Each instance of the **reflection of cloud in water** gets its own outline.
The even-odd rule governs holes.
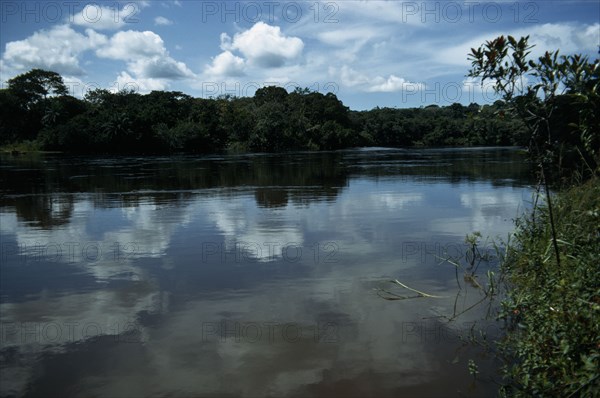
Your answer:
[[[419,193],[385,193],[377,195],[373,195],[373,202],[379,202],[386,208],[390,210],[399,210],[404,209],[407,205],[411,204],[413,205],[417,204],[423,200],[423,194]]]
[[[48,297],[22,302],[0,304],[2,343],[2,353],[7,356],[9,352],[19,356],[19,360],[5,363],[1,369],[2,383],[0,394],[11,393],[22,395],[34,374],[39,357],[43,353],[65,354],[73,346],[85,343],[99,336],[114,336],[114,340],[132,344],[127,339],[145,340],[143,330],[137,320],[138,314],[143,311],[151,313],[162,313],[168,305],[168,295],[160,293],[153,284],[141,282],[120,289],[110,290],[97,290],[85,293]],[[127,337],[127,333],[135,332],[133,337]]]
[[[304,220],[305,225],[312,233],[320,232],[327,236],[326,240],[336,242],[340,248],[340,253],[351,259],[372,259],[381,255],[381,248],[375,243],[382,242],[389,244],[390,239],[394,239],[407,232],[401,227],[410,224],[410,218],[414,216],[414,209],[422,208],[427,196],[421,192],[417,192],[414,186],[385,185],[381,187],[371,181],[358,180],[356,184],[348,187],[338,198],[334,205],[326,204],[315,204],[311,205],[312,216]]]
[[[364,237],[365,228],[355,224],[364,221],[357,219],[356,214],[373,213],[381,211],[400,211],[411,205],[418,205],[423,199],[423,194],[412,192],[369,192],[365,194],[359,190],[349,189],[338,197],[337,203],[314,203],[310,205],[311,213],[325,213],[308,217],[296,211],[296,206],[289,204],[284,207],[266,210],[257,208],[245,198],[238,198],[214,203],[209,213],[209,217],[215,224],[225,238],[225,244],[228,249],[234,248],[236,244],[249,244],[248,254],[257,259],[265,261],[281,256],[281,250],[276,250],[274,253],[267,249],[275,244],[280,248],[289,245],[302,246],[305,242],[304,235],[297,226],[303,223],[311,228],[310,233],[322,230],[330,231],[333,224],[336,228],[333,241],[346,240],[352,242],[352,246],[348,246],[347,250],[354,250],[358,254],[367,254],[372,248],[371,241]],[[371,228],[375,228],[379,220],[373,218]],[[395,213],[394,217],[402,217],[402,213]],[[255,250],[257,244],[263,250]]]
[[[97,211],[90,200],[82,200],[75,203],[72,217],[69,223],[50,229],[31,228],[19,222],[15,213],[0,213],[1,221],[0,230],[3,234],[14,235],[21,254],[33,255],[45,247],[52,260],[60,261],[77,266],[84,266],[85,270],[99,280],[107,280],[112,278],[137,280],[144,279],[143,272],[139,266],[133,265],[132,260],[143,258],[156,258],[164,256],[177,229],[190,223],[197,209],[193,206],[167,206],[161,207],[148,203],[141,203],[135,207]],[[105,231],[98,235],[92,232],[96,222],[103,222],[104,217],[110,217],[111,221],[120,226],[112,230]],[[61,256],[57,256],[57,244],[62,252]],[[86,254],[90,256],[87,260]]]
[[[290,216],[294,207],[290,205],[280,208],[264,210],[256,208],[254,204],[249,204],[245,198],[217,202],[209,207],[209,219],[213,222],[225,239],[226,249],[233,250],[237,247],[247,248],[245,254],[261,261],[273,260],[282,256],[282,248],[290,246],[303,246],[304,238],[299,228],[293,225],[295,220]]]
[[[515,189],[509,190],[506,188],[487,191],[482,191],[464,192],[460,194],[460,202],[464,209],[469,210],[468,214],[457,217],[446,217],[442,219],[435,220],[430,223],[432,230],[439,232],[452,234],[461,231],[463,235],[476,231],[482,232],[483,237],[494,237],[498,236],[503,237],[508,233],[513,230],[514,226],[511,219],[518,216],[519,206],[523,203],[522,190]]]
[[[441,217],[448,209],[434,209],[435,191],[414,185],[373,183],[357,180],[333,202],[312,203],[302,209],[291,204],[270,209],[258,208],[250,195],[195,200],[179,206],[157,206],[144,202],[133,208],[95,210],[90,200],[75,202],[72,221],[51,230],[34,229],[18,223],[14,214],[0,213],[2,234],[13,235],[20,245],[94,241],[106,244],[135,242],[139,248],[121,263],[105,259],[84,268],[99,281],[126,279],[126,284],[98,285],[106,290],[56,296],[50,295],[24,302],[1,304],[2,322],[97,323],[107,330],[115,323],[133,322],[143,337],[141,342],[119,343],[80,363],[81,371],[65,377],[81,388],[81,395],[116,396],[185,395],[290,396],[326,395],[314,392],[325,386],[365,378],[365,396],[424,383],[462,377],[465,367],[462,363],[453,368],[443,364],[450,354],[439,354],[453,347],[445,341],[434,344],[420,336],[406,336],[406,329],[432,313],[432,305],[450,312],[452,303],[427,301],[387,302],[372,294],[372,281],[387,275],[395,277],[404,267],[392,242],[414,237],[418,226],[432,235],[441,232],[453,237],[474,230],[496,232],[505,223],[501,220],[521,202],[520,191],[494,190],[479,185],[476,192],[455,193],[462,204],[451,217]],[[142,258],[162,258],[169,265],[164,285],[179,277],[176,263],[183,258],[166,254],[181,227],[194,237],[221,239],[230,247],[238,243],[312,244],[311,238],[340,243],[339,262],[332,264],[318,263],[299,279],[271,279],[261,274],[243,291],[210,292],[210,297],[189,293],[184,302],[173,303],[180,292],[163,293],[153,269],[140,267]],[[37,382],[32,370],[41,362],[50,367],[52,359],[36,357],[41,353],[55,352],[59,360],[100,345],[99,339],[85,338],[80,327],[77,337],[66,336],[49,345],[13,343],[23,357],[20,368],[5,368],[15,381],[14,388],[21,392],[27,381]],[[223,340],[215,330],[223,320],[243,325],[260,325],[262,336],[257,341],[242,335],[238,342],[231,334]],[[270,341],[265,323],[300,326],[304,334],[293,341],[282,340],[282,329],[275,329],[275,341]],[[445,278],[438,270],[435,279],[419,281],[416,288],[444,296]],[[335,324],[335,342],[314,341],[314,329],[328,322]],[[89,225],[110,216],[112,229],[94,235]],[[375,377],[381,377],[385,387],[368,384]],[[430,270],[416,270],[411,278],[420,278]],[[93,363],[100,363],[103,374],[97,374]],[[264,261],[269,253],[265,250],[257,258]],[[448,268],[448,280],[454,280],[452,269]],[[422,226],[422,220],[429,220],[429,230]]]
[[[190,221],[189,208],[187,207],[182,208],[173,206],[164,207],[160,207],[153,204],[143,203],[135,207],[122,209],[125,217],[131,222],[131,226],[120,230],[107,232],[104,236],[105,241],[110,242],[135,243],[135,250],[134,257],[149,258],[163,257],[170,244],[172,236],[179,227],[187,225]]]
[[[271,285],[243,298],[225,296],[211,300],[191,300],[181,310],[159,315],[159,321],[145,325],[143,354],[127,358],[127,349],[115,349],[103,354],[111,356],[110,365],[102,375],[93,375],[96,383],[86,383],[86,377],[92,377],[92,368],[82,363],[83,371],[74,377],[83,395],[106,396],[145,396],[171,394],[186,396],[211,394],[245,396],[270,396],[311,395],[307,389],[327,383],[359,378],[367,372],[386,376],[387,388],[393,389],[427,382],[444,377],[436,374],[441,366],[438,350],[444,350],[444,342],[424,346],[417,336],[409,336],[407,341],[403,340],[407,322],[418,320],[415,305],[408,311],[372,296],[364,296],[364,287],[356,286],[336,301],[317,297],[304,287]],[[315,339],[315,328],[327,324],[335,329],[324,332],[334,339],[320,341]],[[222,335],[219,329],[224,321],[228,322],[228,331]],[[380,386],[370,385],[367,391],[381,391]],[[271,325],[273,339],[268,335],[266,324]],[[255,332],[258,328],[263,331],[258,339]],[[291,326],[286,335],[282,329]],[[242,326],[235,330],[235,322]],[[148,380],[144,375],[153,375]],[[105,359],[97,358],[102,364]]]

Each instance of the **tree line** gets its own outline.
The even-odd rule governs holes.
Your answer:
[[[258,89],[253,97],[237,97],[226,95],[208,99],[192,97],[178,91],[154,91],[144,95],[131,91],[112,92],[102,89],[90,90],[82,100],[68,95],[62,77],[55,72],[34,69],[8,81],[8,88],[0,90],[0,145],[33,140],[41,149],[80,153],[210,153],[226,151],[275,152],[294,150],[329,150],[363,146],[409,147],[424,146],[523,145],[527,143],[526,130],[518,120],[502,117],[504,106],[502,101],[483,106],[454,104],[442,107],[435,105],[418,108],[377,108],[367,111],[351,111],[332,93],[324,94],[300,88],[288,93],[284,88],[273,86]]]

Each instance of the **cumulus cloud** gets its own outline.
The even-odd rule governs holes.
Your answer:
[[[349,87],[353,87],[361,85],[368,84],[369,80],[366,75],[362,74],[351,68],[345,65],[341,69],[339,75],[341,79],[342,84]],[[334,68],[330,68],[330,75],[337,75],[338,71]]]
[[[135,31],[130,30],[119,32],[112,36],[108,45],[99,48],[95,53],[100,57],[127,61],[139,59],[139,57],[162,56],[166,54],[164,43],[160,36],[153,32],[149,31]]]
[[[172,25],[173,23],[172,21],[164,17],[160,16],[159,16],[154,19],[155,25],[165,26]]]
[[[240,33],[235,34],[232,40],[227,34],[221,34],[221,49],[230,51],[237,50],[248,59],[250,63],[261,67],[272,68],[279,67],[290,61],[298,58],[301,54],[304,47],[304,43],[300,38],[296,37],[285,36],[281,31],[280,27],[276,26],[271,26],[263,22],[258,22],[250,29]]]
[[[244,75],[245,61],[241,58],[232,54],[230,51],[224,51],[213,59],[212,63],[206,67],[205,72],[213,76],[226,76],[231,77],[240,76]]]
[[[132,72],[131,67],[126,71],[122,71],[118,76],[116,80],[116,84],[113,91],[124,90],[122,89],[133,90],[142,94],[148,93],[152,91],[156,91],[167,90],[169,87],[171,79],[164,77],[155,76],[143,73],[138,73]]]
[[[220,34],[220,48],[225,51],[232,49],[232,43],[231,38],[228,34],[223,32],[223,33]]]
[[[137,75],[146,77],[159,78],[175,79],[189,77],[193,77],[193,73],[183,62],[179,62],[169,57],[150,57],[152,58],[140,59],[129,64],[129,69]]]
[[[101,6],[95,3],[91,3],[86,5],[81,11],[75,15],[72,22],[76,25],[94,29],[97,30],[115,30],[123,27],[128,20],[134,18],[138,11],[140,6],[135,3],[128,3],[121,9],[114,7]]]
[[[424,83],[419,83],[411,82],[391,74],[387,78],[380,76],[370,77],[351,68],[346,65],[344,65],[339,71],[334,68],[330,68],[330,74],[335,75],[339,74],[342,84],[348,87],[354,87],[364,92],[396,92],[406,90],[413,92],[424,88]]]
[[[59,25],[48,30],[40,30],[23,40],[8,42],[0,63],[4,80],[10,76],[35,68],[51,70],[71,79],[84,75],[85,71],[80,65],[82,54],[87,51],[94,52],[98,58],[112,59],[126,62],[126,69],[117,78],[120,87],[126,82],[133,82],[133,87],[139,87],[141,91],[163,89],[168,86],[168,80],[195,77],[194,73],[182,62],[177,61],[170,56],[161,37],[156,33],[149,31],[120,31],[109,37],[88,28],[83,35],[67,25]]]
[[[400,78],[392,74],[387,78],[388,79],[379,76],[373,79],[371,86],[366,90],[372,92],[394,92],[406,90],[414,91],[415,90],[420,90],[424,88],[422,83],[416,83],[408,81],[403,78]]]
[[[161,37],[155,33],[150,31],[141,32],[128,30],[119,32],[112,36],[107,44],[96,51],[97,57],[126,61],[128,72],[122,72],[117,81],[122,83],[126,81],[131,82],[139,88],[141,92],[165,89],[168,85],[167,79],[193,78],[194,74],[183,62],[179,62],[170,57]]]
[[[90,29],[85,30],[85,35],[77,32],[67,25],[59,25],[49,30],[40,30],[24,40],[13,41],[6,44],[6,49],[2,57],[3,66],[11,70],[20,71],[36,68],[52,70],[62,74],[77,76],[82,75],[83,71],[79,64],[79,57],[82,52],[107,44],[107,37]]]

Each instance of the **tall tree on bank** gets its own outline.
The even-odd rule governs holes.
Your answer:
[[[38,69],[32,69],[32,70],[8,80],[8,88],[15,96],[21,100],[22,104],[29,106],[47,98],[49,94],[59,96],[68,94],[68,90],[63,81],[61,75],[55,72]]]
[[[509,114],[521,119],[529,130],[530,138],[528,147],[531,155],[541,166],[540,171],[550,181],[557,182],[559,178],[571,176],[574,170],[585,177],[595,172],[600,164],[600,59],[590,62],[588,57],[580,55],[559,55],[559,50],[545,53],[536,60],[529,58],[533,46],[528,43],[529,36],[517,40],[511,36],[501,36],[474,50],[469,55],[472,65],[469,76],[493,82],[496,92],[502,96],[507,105]]]
[[[523,120],[530,133],[529,152],[539,167],[540,184],[544,187],[552,234],[552,241],[557,264],[561,264],[549,185],[563,178],[588,177],[597,172],[600,161],[600,59],[591,63],[588,58],[580,55],[559,56],[559,50],[545,53],[536,60],[527,59],[533,47],[528,42],[529,36],[519,38],[500,36],[475,49],[468,55],[473,64],[468,76],[493,81],[495,90],[509,105],[509,111]]]
[[[55,72],[37,69],[32,70],[8,80],[8,88],[0,91],[0,102],[1,106],[0,115],[2,119],[0,126],[0,142],[4,143],[9,142],[36,139],[43,126],[54,124],[60,119],[60,113],[63,106],[62,102],[52,102],[53,99],[66,97],[68,92],[61,75]]]

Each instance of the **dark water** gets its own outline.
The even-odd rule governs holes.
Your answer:
[[[439,258],[463,252],[465,234],[480,230],[483,236],[506,238],[530,197],[527,167],[520,153],[510,149],[429,150],[409,151],[382,148],[323,153],[197,157],[112,158],[2,157],[0,198],[1,265],[0,272],[0,395],[117,397],[242,396],[254,397],[369,396],[487,396],[497,389],[488,379],[474,382],[467,369],[467,360],[474,357],[482,374],[495,378],[490,358],[460,341],[485,310],[477,308],[450,322],[445,318],[481,299],[481,293],[465,284],[458,290],[454,267]],[[395,278],[416,289],[444,297],[388,301],[377,295],[382,286],[404,296],[413,293],[385,283]]]

